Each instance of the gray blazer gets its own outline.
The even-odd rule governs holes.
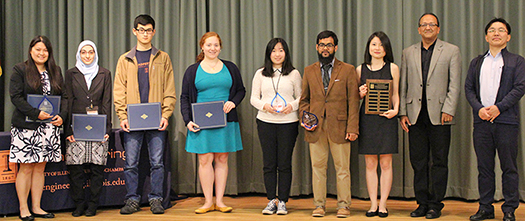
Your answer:
[[[440,125],[442,112],[449,114],[453,116],[455,115],[460,92],[461,74],[461,55],[458,47],[452,44],[437,39],[433,52],[429,68],[426,89],[427,98],[422,98],[423,81],[422,80],[421,53],[421,42],[414,44],[403,50],[400,77],[400,107],[399,116],[408,116],[411,124],[415,124],[419,115],[421,108],[421,99],[427,99],[427,104],[430,121],[434,125]],[[455,117],[452,121],[444,124],[455,124]]]

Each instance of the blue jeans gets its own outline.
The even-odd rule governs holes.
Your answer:
[[[142,144],[144,139],[146,140],[148,148],[150,165],[150,173],[151,191],[148,195],[149,200],[154,199],[162,199],[163,193],[164,168],[163,161],[163,151],[166,139],[166,131],[150,130],[138,131],[124,132],[124,145],[126,161],[124,173],[125,174],[127,194],[126,195],[126,199],[130,199],[135,201],[140,202],[141,196],[137,191],[139,178],[138,170],[138,166]]]

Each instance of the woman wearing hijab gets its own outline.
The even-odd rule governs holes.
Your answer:
[[[65,78],[65,89],[69,97],[67,106],[69,115],[65,128],[66,144],[66,163],[68,167],[71,182],[70,189],[70,193],[76,205],[76,210],[71,214],[76,217],[83,215],[90,216],[95,216],[104,177],[104,168],[106,163],[108,150],[108,142],[109,134],[105,135],[106,141],[101,142],[91,141],[76,141],[71,126],[72,114],[96,114],[107,115],[106,132],[109,133],[112,127],[111,122],[111,100],[112,88],[111,75],[110,71],[98,65],[98,55],[96,46],[92,41],[86,40],[80,43],[76,55],[76,66],[66,71]],[[84,171],[85,169],[91,171],[89,190],[91,196],[88,202],[86,199],[83,186],[88,177]]]

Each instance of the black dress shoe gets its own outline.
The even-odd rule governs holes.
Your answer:
[[[421,217],[426,216],[426,215],[428,211],[428,207],[426,206],[420,205],[417,209],[411,212],[410,215],[412,217]]]
[[[513,221],[517,220],[515,218],[514,212],[505,212],[504,214],[503,221]]]
[[[475,221],[479,221],[487,219],[494,219],[494,212],[488,212],[480,209],[480,210],[477,211],[477,213],[471,216],[470,215],[470,220]]]
[[[96,209],[92,209],[88,208],[85,212],[86,217],[88,217],[95,216],[96,214]]]
[[[375,210],[377,211],[367,211],[366,214],[367,217],[373,217],[378,215],[378,209]]]
[[[56,216],[52,213],[40,214],[33,213],[34,218],[35,217],[42,218],[53,218]]]
[[[85,211],[84,212],[84,208],[77,208],[72,212],[72,216],[74,217],[78,217],[83,215]]]
[[[429,209],[425,217],[427,219],[432,219],[439,218],[441,215],[441,211],[434,209]]]
[[[19,216],[19,218],[23,221],[33,221],[35,219],[33,215],[28,215],[30,216],[23,217]]]
[[[387,208],[386,212],[379,212],[378,210],[378,216],[382,218],[388,217],[388,210]]]

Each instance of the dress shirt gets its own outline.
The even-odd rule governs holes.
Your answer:
[[[434,48],[437,41],[437,40],[431,45],[430,45],[428,49],[423,48],[423,43],[421,43],[421,57],[422,83],[423,87],[422,92],[422,107],[426,107],[427,106],[426,93],[426,87],[429,69],[430,64],[432,57]]]
[[[428,76],[429,68],[433,52],[436,42],[435,40],[434,43],[431,45],[430,45],[428,49],[426,49],[423,47],[423,43],[421,43],[421,56],[422,74],[423,84],[426,85],[426,83]]]
[[[502,71],[504,65],[504,61],[501,52],[500,52],[494,56],[488,51],[484,58],[481,68],[480,75],[480,93],[481,103],[486,107],[494,105],[500,84],[501,77]]]
[[[331,63],[331,68],[329,69],[328,70],[329,75],[329,79],[331,79],[331,75],[334,65],[335,61],[335,57],[331,62],[330,65]],[[324,64],[321,63],[320,68],[321,66],[321,72],[322,76],[320,77],[323,77],[324,73],[323,68]]]

